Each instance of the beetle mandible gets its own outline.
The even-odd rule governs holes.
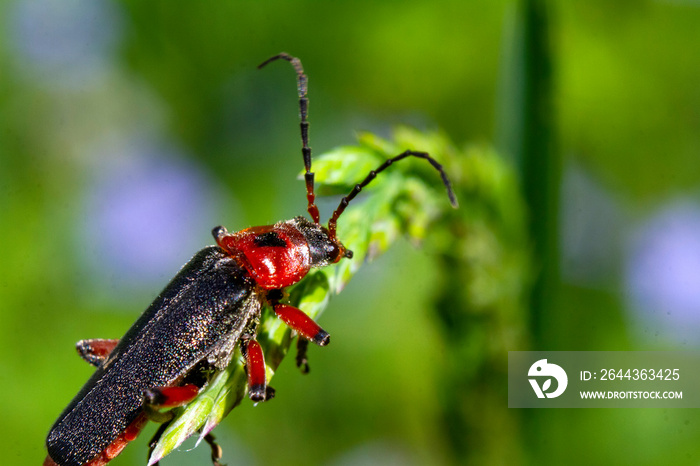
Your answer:
[[[306,341],[322,346],[329,344],[330,335],[302,311],[282,302],[285,288],[301,281],[312,268],[328,266],[353,255],[336,236],[337,221],[351,201],[381,172],[394,163],[409,157],[425,159],[439,172],[453,207],[457,206],[456,198],[444,168],[427,153],[408,150],[386,161],[372,171],[343,198],[325,226],[321,225],[319,211],[315,203],[314,174],[311,170],[311,149],[308,144],[307,95],[307,79],[300,60],[283,52],[263,62],[258,69],[279,58],[290,62],[297,75],[303,162],[309,220],[301,216],[271,225],[250,228],[232,233],[220,226],[212,229],[216,245],[203,248],[186,264],[120,340],[91,339],[79,341],[76,346],[81,357],[96,367],[96,371],[62,413],[52,427],[46,441],[48,453],[43,466],[102,466],[120,453],[127,443],[135,438],[148,420],[164,423],[151,443],[152,447],[172,416],[172,412],[159,412],[160,408],[179,406],[192,400],[207,382],[207,375],[228,365],[238,344],[245,359],[249,397],[256,402],[271,399],[275,391],[267,385],[263,353],[256,337],[263,305],[269,305],[278,317]],[[217,465],[222,452],[210,434],[205,437],[212,449],[212,461]],[[297,357],[298,364],[305,358]]]

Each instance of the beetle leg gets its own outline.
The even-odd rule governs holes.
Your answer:
[[[93,366],[99,367],[117,345],[119,341],[118,339],[87,339],[85,340],[81,340],[76,343],[76,349],[82,359],[83,359]]]
[[[330,335],[324,330],[312,319],[301,310],[285,304],[275,304],[274,311],[281,320],[303,337],[321,346],[326,346],[330,340]]]
[[[187,384],[182,386],[168,387],[155,387],[144,391],[143,398],[143,409],[149,419],[156,422],[163,423],[171,420],[174,415],[171,411],[163,412],[158,410],[165,408],[171,408],[183,405],[195,398],[200,389],[194,384]]]
[[[308,362],[307,352],[309,340],[302,338],[297,338],[297,346],[296,363],[297,367],[301,369],[302,373],[307,374],[309,373],[310,369]]]
[[[275,392],[273,388],[268,386],[266,382],[266,369],[263,352],[259,343],[256,340],[252,339],[246,342],[243,349],[246,359],[246,364],[248,379],[249,397],[255,402],[266,401],[274,397]]]
[[[217,444],[214,436],[210,433],[203,438],[209,445],[211,449],[211,459],[214,466],[223,466],[218,462],[222,457],[222,450],[221,446]]]

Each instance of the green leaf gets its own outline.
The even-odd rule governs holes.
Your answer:
[[[349,188],[362,179],[383,160],[374,152],[367,149],[349,146],[343,146],[326,153],[318,161],[314,161],[313,169],[317,181],[324,180],[317,186],[318,194],[343,194],[348,192]]]

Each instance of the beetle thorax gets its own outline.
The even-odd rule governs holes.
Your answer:
[[[228,234],[218,240],[220,246],[243,266],[260,287],[267,289],[279,289],[295,284],[303,278],[312,267],[322,267],[338,260],[339,251],[344,249],[338,242],[330,239],[327,229],[300,216],[290,220],[271,225],[250,228],[234,233]]]

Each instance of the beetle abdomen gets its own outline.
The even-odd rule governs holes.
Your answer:
[[[249,319],[259,311],[260,303],[254,292],[254,285],[244,269],[217,247],[213,246],[199,251],[183,268],[128,331],[106,360],[96,371],[55,423],[47,438],[49,456],[60,466],[81,466],[94,458],[116,438],[136,417],[141,410],[143,391],[149,388],[175,385],[199,362],[205,358],[224,341],[238,340]]]

